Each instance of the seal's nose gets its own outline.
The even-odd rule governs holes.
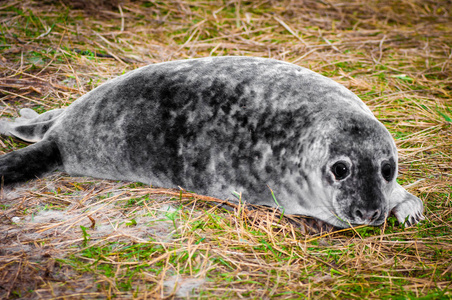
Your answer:
[[[365,224],[369,224],[377,220],[381,214],[381,210],[379,209],[375,209],[369,208],[371,209],[363,208],[355,208],[354,212],[353,210],[353,215],[355,219],[355,221],[361,223]]]

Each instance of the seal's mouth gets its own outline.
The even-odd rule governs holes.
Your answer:
[[[333,226],[343,228],[348,228],[352,227],[365,225],[370,226],[381,226],[385,221],[387,213],[386,212],[382,214],[378,214],[378,216],[374,218],[359,218],[357,219],[347,216],[345,212],[342,212],[338,213],[334,213],[334,219],[331,219],[331,222],[328,222]]]
[[[380,226],[384,223],[386,218],[385,215],[381,215],[377,218],[364,220],[354,220],[346,223],[350,226],[350,225],[354,227],[355,226],[367,225],[368,226],[376,226],[374,227]]]
[[[349,223],[354,227],[355,226],[367,225],[368,226],[376,226],[374,227],[381,226],[384,222],[385,221],[381,221],[377,220],[378,221],[364,222],[353,222]]]

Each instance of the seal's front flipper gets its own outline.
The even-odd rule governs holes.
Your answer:
[[[61,157],[57,145],[52,141],[44,140],[19,150],[0,156],[0,180],[3,180],[5,184],[16,182],[24,181],[35,178],[47,172],[55,170],[58,167],[62,165]]]
[[[392,212],[400,223],[405,223],[406,220],[406,225],[410,226],[414,225],[424,219],[423,212],[423,204],[422,200],[406,191],[402,186],[397,183],[391,196],[389,204]]]

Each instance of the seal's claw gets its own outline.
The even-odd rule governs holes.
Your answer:
[[[397,184],[396,185],[391,195],[390,202],[390,208],[392,212],[400,223],[405,223],[406,226],[413,226],[426,218],[423,215],[423,204],[422,200],[406,191],[401,185]]]
[[[422,213],[423,211],[422,201],[418,198],[412,195],[407,193],[410,197],[403,202],[394,207],[392,211],[395,216],[400,223],[404,223],[408,226],[412,226],[418,223],[425,218]]]

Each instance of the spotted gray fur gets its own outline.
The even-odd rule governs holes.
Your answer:
[[[242,57],[217,57],[160,63],[140,68],[110,81],[88,93],[66,108],[51,111],[38,115],[30,110],[22,110],[22,117],[13,122],[1,121],[0,133],[17,137],[36,144],[0,157],[0,174],[7,183],[28,179],[57,168],[74,175],[84,175],[109,179],[137,181],[163,187],[182,187],[199,193],[226,199],[234,192],[250,203],[279,207],[287,213],[311,216],[339,227],[363,224],[380,225],[392,210],[400,222],[416,223],[422,219],[423,203],[396,183],[397,163],[397,151],[392,137],[361,100],[349,90],[332,80],[296,65],[269,59]],[[338,179],[331,170],[339,160],[348,170],[348,177]],[[382,176],[382,164],[388,164],[389,181]]]

